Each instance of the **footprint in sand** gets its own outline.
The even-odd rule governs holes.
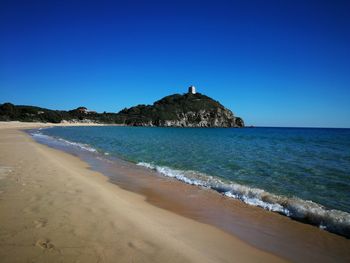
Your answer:
[[[54,246],[49,239],[41,239],[37,241],[35,245],[43,249],[53,249],[54,247]]]
[[[39,219],[34,221],[35,228],[42,228],[46,226],[48,221],[46,220],[48,219],[41,218]]]
[[[133,249],[140,250],[149,253],[154,253],[156,250],[155,246],[150,242],[142,240],[133,240],[135,241],[130,241],[128,242],[128,246]]]
[[[12,171],[12,167],[0,166],[0,179],[3,179],[7,177],[9,173],[13,172]]]

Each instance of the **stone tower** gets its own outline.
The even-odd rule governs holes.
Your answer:
[[[196,94],[196,88],[194,86],[190,86],[188,89],[188,93],[195,94]]]

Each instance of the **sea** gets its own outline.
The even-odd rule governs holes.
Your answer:
[[[111,159],[118,158],[156,172],[161,176],[173,178],[187,184],[210,189],[230,198],[239,200],[249,205],[275,212],[349,238],[350,234],[350,129],[302,128],[273,128],[265,127],[236,129],[238,128],[170,128],[148,127],[93,126],[95,127],[56,127],[31,130],[32,136],[38,140],[49,140],[57,144],[68,145],[83,151],[91,152],[102,158]]]

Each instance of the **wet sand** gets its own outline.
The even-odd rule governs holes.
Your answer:
[[[35,142],[24,132],[18,130],[18,128],[37,126],[21,124],[17,126],[13,123],[8,125],[2,123],[0,130],[0,252],[1,262],[284,262],[282,258],[270,253],[260,250],[229,233],[209,224],[205,224],[189,217],[184,217],[174,202],[174,209],[161,209],[162,205],[157,204],[158,196],[147,193],[147,189],[143,192],[135,193],[121,188],[115,184],[111,184],[106,177],[90,168],[88,164],[77,157]],[[160,203],[172,206],[171,202],[160,201]],[[118,170],[121,174],[123,170],[121,166]]]
[[[119,160],[115,163],[105,164],[93,164],[95,168],[110,176],[110,180],[125,189],[144,195],[149,203],[176,213],[217,227],[260,249],[273,253],[291,261],[298,262],[350,262],[350,240],[343,237],[326,231],[314,226],[295,221],[285,216],[256,207],[251,206],[220,194],[215,191],[185,184],[174,179],[164,177],[155,173]],[[116,172],[116,165],[120,171]]]

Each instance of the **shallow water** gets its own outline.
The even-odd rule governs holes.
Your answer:
[[[88,151],[95,151],[124,159],[155,170],[164,176],[172,177],[187,183],[208,187],[249,204],[278,212],[299,220],[318,225],[329,230],[350,237],[350,129],[329,129],[265,128],[243,129],[188,129],[166,128],[114,127],[56,127],[35,132],[36,136],[46,135],[63,139],[65,143],[69,143]]]

